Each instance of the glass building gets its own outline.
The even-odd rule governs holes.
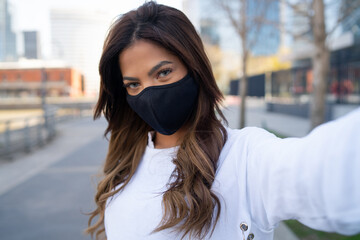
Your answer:
[[[0,0],[0,61],[13,61],[17,59],[16,42],[16,36],[14,32],[12,31],[11,26],[12,28],[11,21],[11,16],[9,12],[8,0]]]

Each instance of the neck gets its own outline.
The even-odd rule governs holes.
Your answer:
[[[155,148],[161,149],[164,148],[169,148],[174,147],[180,145],[180,141],[185,134],[186,132],[184,128],[181,128],[173,134],[171,135],[164,135],[158,132],[155,132],[155,137],[154,144]]]

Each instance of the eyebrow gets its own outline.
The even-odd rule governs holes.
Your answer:
[[[138,78],[130,77],[125,77],[127,76],[123,77],[123,80],[135,81],[139,81],[139,79]]]
[[[150,76],[161,67],[164,65],[173,63],[169,61],[162,61],[156,65],[148,72],[148,76]]]
[[[167,64],[171,64],[174,62],[168,61],[162,61],[160,62],[156,65],[148,72],[148,76],[150,76],[156,71],[163,66]],[[134,77],[125,77],[127,76],[123,77],[123,80],[135,81],[139,81],[139,79]]]

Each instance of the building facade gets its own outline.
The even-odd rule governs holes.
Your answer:
[[[84,74],[86,83],[85,88],[86,95],[91,96],[96,96],[99,89],[99,79],[98,66],[101,54],[102,47],[104,42],[107,30],[110,25],[109,19],[107,15],[93,11],[88,10],[66,9],[52,9],[50,13],[52,55],[54,59],[60,59],[64,61],[73,68],[78,69]]]
[[[325,1],[325,23],[327,26],[327,30],[334,28],[336,30],[328,34],[327,39],[327,46],[330,51],[330,61],[329,72],[327,82],[327,101],[330,103],[339,103],[360,104],[360,8],[352,8],[356,4],[356,0],[340,1],[335,4],[330,4]],[[294,35],[301,35],[301,37],[293,37],[291,58],[292,62],[292,68],[288,71],[286,80],[282,77],[284,73],[274,74],[273,78],[271,95],[275,97],[286,98],[296,100],[301,99],[305,102],[308,102],[313,90],[313,81],[312,58],[314,50],[311,21],[303,14],[311,7],[308,2],[298,1],[298,8],[300,12],[293,11],[288,17],[287,21],[293,28]],[[337,22],[339,18],[341,21]]]
[[[78,97],[83,96],[85,88],[84,82],[84,76],[78,71],[69,67],[58,65],[44,65],[38,64],[34,65],[28,64],[24,66],[18,62],[9,62],[7,63],[0,63],[0,98],[13,97],[40,97],[46,90],[46,96],[61,97],[59,96]]]
[[[39,59],[40,57],[40,53],[39,32],[35,31],[25,31],[23,32],[24,40],[24,57],[28,59]]]
[[[7,0],[0,0],[0,61],[13,61],[17,60],[16,38],[15,34],[12,30],[12,21]]]

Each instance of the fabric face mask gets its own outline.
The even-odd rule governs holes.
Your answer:
[[[156,131],[165,135],[171,135],[181,128],[190,115],[197,101],[198,93],[198,86],[194,79],[188,74],[184,78],[174,83],[164,85],[147,87],[137,95],[133,96],[127,94],[127,101],[131,108],[148,124]]]

